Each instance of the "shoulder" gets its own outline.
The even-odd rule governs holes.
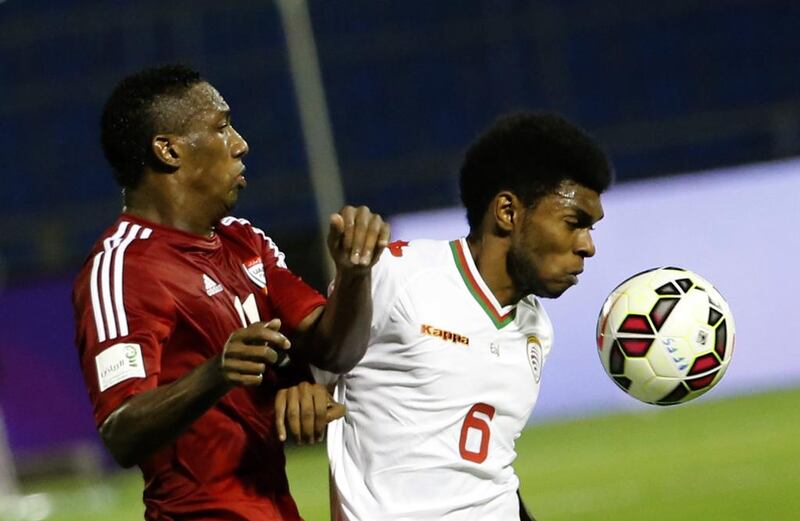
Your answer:
[[[77,313],[75,317],[97,325],[98,337],[103,341],[108,333],[110,339],[127,329],[127,316],[138,304],[146,302],[149,309],[155,302],[162,308],[169,308],[171,301],[163,286],[165,260],[171,255],[159,242],[159,231],[142,223],[127,219],[123,216],[98,239],[86,260],[74,283],[73,294],[73,305]]]
[[[227,216],[220,220],[215,229],[217,233],[223,236],[230,236],[245,237],[250,239],[267,240],[268,238],[263,230],[253,225],[249,220],[232,216]]]
[[[264,260],[272,260],[278,267],[287,268],[284,254],[270,237],[260,228],[253,225],[249,220],[232,216],[227,216],[221,220],[217,229],[217,233],[224,237],[239,241],[244,241],[255,246],[264,251],[270,258]]]
[[[152,250],[152,246],[157,240],[153,237],[157,232],[145,225],[121,217],[99,237],[93,246],[84,262],[79,279],[91,273],[103,273],[107,275],[125,268],[135,270],[140,263],[131,263],[130,259],[147,256]]]
[[[185,252],[186,239],[176,235],[175,231],[123,214],[116,222],[103,233],[93,246],[85,260],[75,280],[73,293],[75,297],[81,296],[97,300],[98,295],[109,295],[116,300],[121,293],[121,289],[125,287],[126,295],[141,294],[164,294],[168,281],[175,280],[176,273],[180,272],[188,261]]]
[[[453,255],[449,241],[420,239],[411,241],[395,241],[389,244],[382,254],[378,264],[383,266],[387,269],[409,273],[436,267],[451,261]]]
[[[539,299],[532,295],[529,295],[519,302],[517,314],[522,320],[522,327],[524,331],[536,333],[537,337],[542,341],[544,348],[548,353],[553,341],[554,333],[553,326],[549,316],[544,307]]]
[[[115,223],[104,232],[94,245],[93,253],[108,252],[114,252],[118,250],[128,251],[135,242],[137,246],[146,246],[153,243],[148,242],[153,236],[155,232],[154,229],[144,224],[136,222],[123,216],[118,219]]]
[[[401,299],[415,288],[426,287],[431,279],[440,280],[442,271],[446,266],[454,264],[448,241],[422,240],[412,241],[396,241],[390,244],[383,252],[380,259],[373,268],[372,275],[373,296],[377,301],[396,302]]]
[[[525,311],[526,320],[532,324],[544,326],[552,330],[552,324],[550,318],[540,300],[533,295],[528,295],[519,302],[519,307]]]

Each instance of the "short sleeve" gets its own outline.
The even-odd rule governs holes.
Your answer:
[[[95,422],[99,427],[111,413],[132,396],[157,387],[162,349],[175,327],[175,301],[144,263],[139,263],[130,255],[118,264],[112,259],[104,259],[104,251],[89,260],[76,281],[73,293],[73,303],[76,325],[76,343],[78,347],[81,367],[93,407]]]
[[[405,316],[402,307],[403,288],[408,281],[403,256],[407,243],[401,241],[393,243],[383,252],[381,257],[372,269],[372,287],[373,311],[371,333],[372,338],[379,336],[388,319],[393,313]]]
[[[277,316],[282,319],[282,328],[292,331],[316,308],[325,304],[326,300],[322,295],[312,288],[288,269],[275,267],[267,270],[268,295],[276,311]]]
[[[291,272],[286,263],[284,255],[270,238],[266,236],[261,232],[262,249],[261,256],[264,261],[264,265],[268,296],[278,316],[282,322],[282,328],[292,332],[315,308],[325,304],[326,299],[298,276]]]
[[[245,243],[251,248],[255,248],[259,257],[251,260],[254,264],[248,266],[248,275],[255,283],[264,288],[275,312],[282,322],[282,329],[290,333],[316,308],[325,303],[325,298],[289,270],[285,260],[285,256],[270,237],[261,229],[252,225],[248,220],[229,216],[221,220],[222,225],[232,238]]]

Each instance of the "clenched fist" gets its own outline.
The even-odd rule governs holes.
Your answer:
[[[267,322],[258,322],[233,332],[224,346],[220,361],[220,369],[226,382],[233,385],[255,386],[261,384],[267,364],[271,365],[285,358],[286,352],[291,345],[288,339],[279,332],[281,323],[279,319],[274,319]]]
[[[390,234],[390,227],[378,214],[372,213],[368,207],[364,206],[359,207],[345,206],[340,212],[331,215],[329,232],[327,242],[329,251],[338,270],[368,271],[378,260],[383,249],[388,245]]]

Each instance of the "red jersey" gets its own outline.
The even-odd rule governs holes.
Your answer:
[[[80,362],[98,426],[130,396],[174,381],[222,350],[231,332],[259,320],[282,319],[282,332],[289,335],[312,310],[324,303],[324,298],[287,269],[282,253],[264,233],[245,220],[228,217],[219,222],[212,238],[190,234],[123,214],[95,245],[76,280],[73,297]],[[145,479],[144,500],[147,520],[200,519],[251,520],[301,520],[289,492],[283,450],[274,427],[274,395],[279,386],[287,386],[285,370],[268,368],[259,387],[233,389],[191,425],[176,441],[139,463]]]

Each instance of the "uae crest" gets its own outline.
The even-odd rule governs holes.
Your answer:
[[[251,281],[260,288],[265,289],[267,284],[263,263],[261,257],[255,257],[242,264],[243,271]]]

